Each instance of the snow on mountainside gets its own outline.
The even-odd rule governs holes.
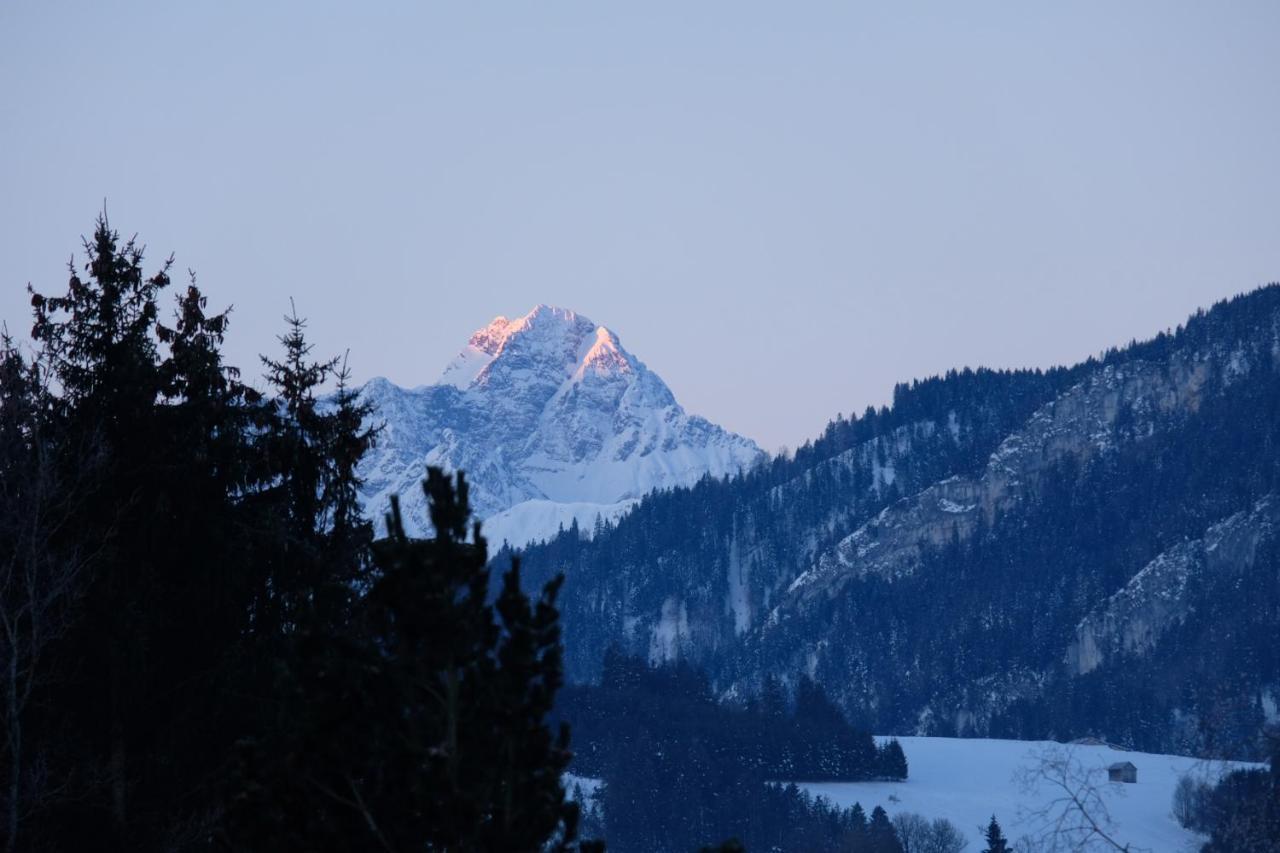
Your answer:
[[[410,533],[425,534],[426,507],[420,485],[427,464],[466,472],[471,486],[471,503],[491,542],[518,545],[550,536],[575,521],[589,534],[599,516],[608,522],[626,512],[642,495],[655,489],[691,484],[705,475],[726,476],[752,464],[763,454],[753,442],[685,412],[662,380],[622,347],[615,333],[571,311],[540,305],[520,319],[498,317],[472,337],[436,383],[406,390],[383,379],[373,379],[359,391],[362,399],[376,406],[375,422],[386,422],[377,447],[363,460],[359,472],[365,483],[361,496],[366,513],[380,525],[391,495],[399,494]]]

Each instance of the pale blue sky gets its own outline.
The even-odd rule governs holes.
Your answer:
[[[432,380],[477,326],[543,302],[570,307],[617,331],[625,346],[663,375],[685,406],[774,448],[816,435],[831,416],[885,401],[894,382],[965,365],[1050,366],[1174,325],[1196,307],[1280,277],[1280,2],[902,3],[117,3],[4,2],[0,7],[0,318],[27,329],[26,282],[51,292],[65,285],[64,263],[106,196],[113,225],[142,234],[155,261],[174,251],[180,268],[194,267],[214,304],[235,303],[229,358],[253,373],[293,295],[322,352],[350,350],[358,379],[381,374],[408,386]]]

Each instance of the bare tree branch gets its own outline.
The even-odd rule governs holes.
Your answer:
[[[1031,833],[1021,846],[1044,851],[1074,853],[1103,849],[1134,853],[1144,853],[1145,848],[1138,848],[1120,840],[1106,802],[1108,797],[1124,795],[1122,790],[1109,788],[1105,768],[1083,763],[1073,746],[1052,745],[1030,753],[1031,762],[1019,770],[1015,777],[1025,793],[1050,792],[1050,798],[1037,808],[1020,809],[1020,820],[1031,828]]]

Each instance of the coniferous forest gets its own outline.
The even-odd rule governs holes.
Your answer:
[[[301,317],[287,316],[277,351],[262,358],[266,392],[257,390],[219,353],[232,318],[211,305],[195,280],[175,287],[169,260],[148,273],[139,242],[121,239],[103,217],[71,266],[65,291],[31,288],[32,349],[6,338],[0,360],[0,594],[3,850],[226,850],[595,849],[577,841],[578,807],[566,799],[559,776],[570,760],[567,730],[546,723],[562,678],[556,580],[526,597],[514,561],[491,581],[484,539],[470,529],[466,479],[424,470],[434,538],[411,541],[393,504],[382,538],[357,510],[355,465],[378,436],[349,387],[343,361],[313,355]]]
[[[735,837],[750,850],[885,850],[895,834],[878,805],[869,824],[863,808],[840,810],[802,794],[795,781],[905,780],[908,770],[905,754],[896,739],[878,746],[868,733],[854,729],[814,682],[802,681],[792,701],[777,682],[770,682],[762,695],[738,706],[717,701],[704,674],[688,665],[673,664],[656,668],[612,650],[605,655],[600,683],[565,687],[556,714],[569,723],[574,736],[573,772],[603,781],[602,794],[597,797],[611,850],[693,850],[705,839]]]

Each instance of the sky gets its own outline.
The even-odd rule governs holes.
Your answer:
[[[919,3],[585,2],[495,3],[73,2],[7,0],[0,5],[0,318],[16,333],[29,329],[28,282],[45,293],[65,288],[67,263],[105,202],[112,226],[145,242],[151,264],[174,253],[178,270],[194,269],[213,307],[234,305],[226,357],[256,376],[257,353],[273,351],[291,297],[308,320],[317,355],[347,351],[357,380],[383,375],[407,387],[433,381],[472,332],[497,315],[520,316],[539,302],[568,307],[616,331],[624,346],[665,379],[685,408],[753,438],[770,451],[816,436],[831,417],[889,401],[894,383],[965,366],[1019,367],[1064,364],[1176,325],[1197,308],[1280,277],[1280,2]]]

